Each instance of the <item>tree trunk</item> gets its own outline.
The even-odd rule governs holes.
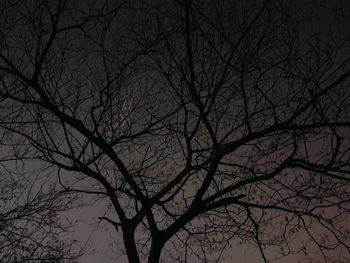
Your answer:
[[[160,257],[163,247],[165,243],[165,242],[156,238],[153,238],[152,241],[150,253],[148,259],[148,263],[157,263],[160,261]]]
[[[136,229],[127,227],[123,229],[123,235],[124,245],[125,247],[128,260],[129,263],[140,263],[140,261],[136,246],[135,241],[134,234],[135,230]]]

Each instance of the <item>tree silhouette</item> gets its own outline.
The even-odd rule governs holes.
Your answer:
[[[13,158],[35,160],[43,167],[55,168],[55,173],[47,176],[59,186],[52,194],[74,193],[102,200],[109,206],[100,219],[112,224],[123,239],[123,247],[117,247],[132,262],[159,262],[161,257],[172,262],[191,262],[216,260],[236,242],[256,245],[264,261],[297,255],[311,261],[323,260],[340,262],[349,259],[349,231],[346,223],[349,213],[349,148],[349,94],[348,17],[349,7],[337,2],[319,1],[303,5],[286,1],[107,1],[19,1],[4,1],[1,11],[0,69],[1,127],[9,135],[5,141],[14,148]]]
[[[0,261],[13,263],[26,262],[30,263],[39,262],[75,262],[81,251],[77,251],[73,244],[68,240],[59,239],[60,236],[67,233],[70,225],[57,220],[59,212],[66,211],[69,207],[69,199],[63,195],[57,195],[54,191],[53,186],[46,187],[45,191],[42,186],[45,176],[33,169],[33,162],[31,162],[31,171],[27,169],[20,170],[19,166],[15,166],[14,171],[11,171],[11,163],[16,160],[2,156],[1,165],[0,182],[0,205],[1,209],[0,216]],[[3,156],[8,147],[2,144],[2,154]],[[22,160],[20,165],[24,165],[24,160]]]

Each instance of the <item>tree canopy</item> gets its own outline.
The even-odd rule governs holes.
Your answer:
[[[23,216],[30,218],[47,213],[57,213],[74,207],[73,194],[80,202],[86,198],[106,203],[106,212],[99,218],[115,227],[113,235],[122,239],[124,244],[113,247],[130,262],[207,262],[223,259],[233,246],[253,244],[264,262],[289,257],[315,262],[346,262],[350,259],[349,241],[350,123],[349,4],[341,1],[314,1],[306,2],[278,0],[218,1],[213,0],[131,1],[7,0],[0,4],[0,119],[3,164],[17,173],[16,178],[29,182],[26,188],[42,194],[37,201],[16,202]],[[34,168],[40,178],[31,189],[33,173],[26,173]],[[60,221],[54,217],[48,227]],[[0,227],[5,216],[0,212]],[[26,167],[20,168],[20,162],[26,162]]]

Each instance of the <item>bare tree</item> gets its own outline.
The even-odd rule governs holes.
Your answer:
[[[48,177],[60,185],[54,194],[73,192],[105,201],[108,207],[101,219],[111,223],[121,235],[124,247],[116,247],[132,262],[159,262],[161,257],[172,262],[186,262],[218,260],[236,242],[255,244],[265,262],[290,255],[309,260],[345,262],[349,259],[349,231],[346,222],[349,216],[350,130],[349,80],[350,76],[347,27],[349,22],[349,7],[339,1],[316,1],[302,5],[281,0],[253,1],[96,1],[5,1],[1,10],[0,96],[1,100],[1,127],[20,141],[12,144],[19,159],[26,158],[39,161],[39,165],[56,167],[55,174]]]
[[[67,235],[71,222],[65,224],[58,220],[58,213],[66,210],[70,207],[69,197],[55,194],[53,185],[49,185],[45,175],[41,172],[35,170],[31,161],[30,169],[21,168],[24,164],[24,160],[20,160],[3,157],[1,161],[0,186],[0,261],[5,263],[9,262],[13,263],[22,262],[76,262],[76,258],[80,255],[81,250],[74,247],[74,243],[71,243]],[[3,155],[7,149],[6,145],[1,145],[1,154]],[[59,239],[65,234],[65,240]],[[17,166],[12,163],[17,161]],[[11,166],[16,171],[11,171]]]

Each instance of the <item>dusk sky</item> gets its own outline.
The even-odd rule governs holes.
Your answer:
[[[302,263],[321,262],[347,263],[350,258],[349,200],[350,192],[350,2],[338,0],[289,1],[285,0],[168,0],[84,1],[62,0],[15,1],[5,0],[0,5],[0,172],[0,262],[110,263],[205,262],[298,262]]]

